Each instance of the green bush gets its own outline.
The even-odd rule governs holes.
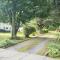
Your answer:
[[[24,31],[25,37],[29,37],[30,34],[36,31],[37,30],[33,27],[29,26],[25,26],[24,29]]]
[[[0,41],[0,48],[6,48],[13,45],[17,43],[16,41],[12,40],[4,40]]]
[[[48,56],[53,57],[60,57],[60,44],[55,43],[51,42],[53,43],[49,43],[48,48]]]
[[[43,29],[42,28],[41,33],[48,33],[48,29]]]
[[[1,40],[3,41],[0,41],[0,48],[7,46],[7,42],[5,40]]]

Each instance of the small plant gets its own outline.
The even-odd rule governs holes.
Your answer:
[[[48,33],[48,29],[43,29],[42,28],[41,33]]]
[[[25,37],[29,37],[30,34],[36,31],[37,30],[33,27],[29,26],[25,26],[24,29],[24,31]]]
[[[0,41],[0,48],[6,48],[13,45],[17,44],[17,42],[13,40],[4,40]]]
[[[58,44],[53,42],[49,44],[48,47],[48,56],[53,57],[60,57],[60,44]]]

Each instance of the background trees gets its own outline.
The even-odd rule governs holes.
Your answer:
[[[0,21],[3,21],[3,22],[10,22],[11,25],[12,25],[12,35],[11,36],[12,36],[12,38],[15,38],[16,37],[17,32],[20,26],[21,21],[22,23],[25,23],[25,22],[32,20],[32,18],[36,18],[37,17],[39,19],[39,22],[37,22],[38,26],[40,27],[41,30],[43,27],[46,26],[46,23],[44,24],[44,22],[47,22],[47,19],[49,20],[49,19],[54,19],[55,17],[58,17],[59,16],[59,13],[58,12],[59,12],[59,8],[58,5],[59,5],[59,2],[57,2],[57,0],[25,0],[24,2],[23,0],[19,0],[17,1],[17,0],[0,0]],[[55,20],[52,20],[55,23],[53,25],[58,24],[55,22]],[[57,10],[56,7],[57,7]],[[36,20],[38,21],[37,19]],[[55,12],[57,12],[55,13]],[[39,22],[41,22],[39,23]],[[54,17],[54,18],[53,18]],[[56,18],[57,19],[57,18]],[[59,21],[59,20],[58,20]],[[60,23],[59,23],[60,24]],[[42,28],[41,27],[42,27]]]

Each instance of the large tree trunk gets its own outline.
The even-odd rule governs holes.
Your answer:
[[[17,22],[15,16],[13,16],[12,19],[12,38],[15,39],[18,37],[16,36],[19,28],[20,26],[20,20],[18,21],[17,19]]]

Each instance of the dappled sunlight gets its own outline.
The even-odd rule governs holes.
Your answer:
[[[40,34],[40,37],[44,37],[51,38],[57,38],[57,37],[59,33],[60,32],[54,31],[49,31],[48,33],[44,34]]]
[[[44,34],[40,34],[40,37],[52,38],[57,38],[57,36],[56,35]]]
[[[59,0],[0,0],[0,48],[6,49],[7,51],[2,52],[0,55],[0,60],[26,60],[25,58],[27,57],[27,60],[51,60],[50,58],[53,58],[53,56],[55,57],[59,56],[60,57],[60,2]],[[23,56],[20,54],[23,53]],[[9,55],[11,54],[12,56]],[[43,56],[38,56],[41,55]],[[11,49],[11,53],[10,51]],[[5,56],[6,54],[6,58]],[[60,59],[59,57],[59,60],[60,60]],[[30,55],[31,54],[33,55]],[[18,59],[19,58],[21,59]]]

